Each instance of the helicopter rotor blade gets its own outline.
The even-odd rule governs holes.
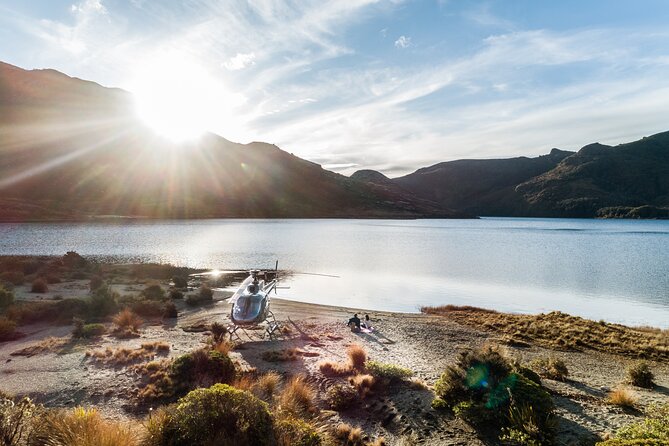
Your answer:
[[[337,275],[333,275],[329,274],[319,273],[303,272],[295,271],[296,272],[291,272],[291,274],[298,275],[305,275],[318,276],[334,278],[341,278],[341,277]]]
[[[189,275],[189,277],[206,277],[224,275],[237,274],[246,273],[250,272],[247,270],[213,270],[200,273],[194,273]]]

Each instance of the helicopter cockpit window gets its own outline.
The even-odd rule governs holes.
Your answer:
[[[249,284],[247,288],[250,293],[254,294],[258,292],[259,288],[257,284],[251,283],[253,284]]]

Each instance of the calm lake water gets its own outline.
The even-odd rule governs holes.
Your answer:
[[[669,326],[669,221],[485,218],[478,220],[227,220],[167,221],[124,223],[0,224],[0,254],[28,254],[61,255],[70,249],[85,255],[120,261],[151,261],[194,267],[240,269],[272,267],[277,258],[281,269],[337,275],[341,278],[298,275],[287,278],[283,283],[291,288],[280,291],[278,296],[301,301],[374,309],[414,312],[422,305],[464,304],[516,312],[539,312],[559,310],[591,318],[640,325]]]

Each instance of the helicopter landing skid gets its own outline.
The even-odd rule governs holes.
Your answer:
[[[270,340],[273,339],[274,332],[278,330],[280,326],[276,319],[274,315],[271,311],[268,311],[266,321],[268,325],[265,330],[265,333],[269,336]]]

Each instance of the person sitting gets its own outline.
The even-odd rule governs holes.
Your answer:
[[[365,318],[364,322],[361,322],[361,326],[366,329],[372,329],[370,321],[370,318],[368,314],[365,314]]]
[[[351,329],[353,331],[359,331],[360,327],[361,321],[357,314],[353,314],[355,315],[351,318],[350,318],[347,324]]]

